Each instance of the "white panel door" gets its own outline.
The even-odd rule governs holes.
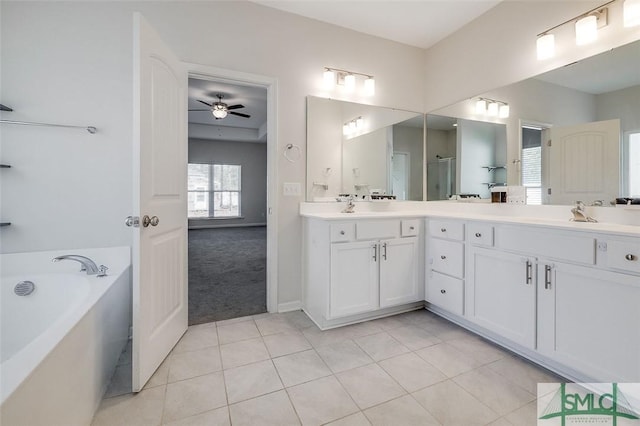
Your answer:
[[[620,119],[615,119],[572,126],[551,128],[551,146],[549,150],[550,164],[549,172],[551,193],[549,199],[552,204],[572,204],[579,200],[588,204],[596,200],[602,200],[606,203],[614,199],[619,195],[620,177]]]
[[[417,267],[418,237],[407,237],[403,238],[390,240],[384,240],[380,242],[380,307],[392,306],[421,300],[420,295],[420,288],[417,277]]]
[[[187,199],[186,195],[187,135],[186,119],[187,105],[187,74],[180,61],[165,45],[159,36],[140,14],[135,13],[134,21],[134,211],[141,219],[140,227],[134,229],[133,256],[133,391],[140,391],[150,377],[168,354],[187,328]],[[144,226],[145,215],[152,219],[148,226]]]
[[[378,267],[379,251],[377,242],[367,242],[343,243],[335,243],[331,245],[331,269],[330,302],[328,317],[333,318],[370,311],[378,308],[379,304]]]

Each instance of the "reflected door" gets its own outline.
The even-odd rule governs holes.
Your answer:
[[[410,166],[409,153],[401,152],[394,152],[392,159],[392,194],[395,195],[397,200],[408,200],[409,186]]]
[[[620,120],[616,119],[572,126],[551,128],[551,144],[549,148],[550,168],[549,172],[550,182],[550,200],[552,204],[572,204],[579,200],[589,204],[596,200],[602,200],[605,204],[619,196],[620,170]]]

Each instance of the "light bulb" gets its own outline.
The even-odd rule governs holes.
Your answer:
[[[343,127],[343,135],[348,135],[350,131],[349,126],[348,124],[344,124]]]
[[[623,7],[623,15],[624,27],[631,27],[640,25],[640,0],[625,0]]]
[[[334,87],[335,83],[335,72],[329,69],[325,69],[325,70],[323,74],[323,78],[324,86],[328,89],[330,89]]]
[[[362,117],[358,117],[356,120],[356,128],[362,128],[364,121]]]
[[[485,114],[486,112],[487,104],[486,100],[482,99],[476,100],[475,111],[478,114]]]
[[[494,102],[492,102],[488,104],[487,110],[487,114],[490,116],[497,116],[498,114],[499,107],[498,103]]]
[[[353,120],[349,122],[349,130],[352,132],[356,130],[356,120]]]
[[[498,116],[501,118],[508,118],[510,113],[510,108],[508,104],[502,104],[501,106],[500,104]]]
[[[217,119],[221,119],[226,117],[227,115],[228,114],[226,109],[221,108],[217,106],[216,105],[212,111],[213,116]]]
[[[555,36],[552,34],[547,34],[540,36],[537,40],[537,59],[542,60],[549,59],[555,55]]]
[[[346,91],[350,92],[354,91],[355,87],[355,75],[351,74],[347,74],[344,78],[344,86]]]
[[[366,78],[364,82],[364,86],[365,94],[369,96],[373,96],[375,93],[375,81],[372,75],[371,77]]]
[[[594,15],[590,15],[576,21],[575,25],[576,39],[576,45],[584,45],[594,41],[597,39],[597,17]]]

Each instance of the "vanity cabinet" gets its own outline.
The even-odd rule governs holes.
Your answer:
[[[421,307],[424,299],[421,255],[421,226],[423,221],[419,219],[401,219],[330,221],[305,219],[305,257],[304,309],[320,328],[328,328]]]

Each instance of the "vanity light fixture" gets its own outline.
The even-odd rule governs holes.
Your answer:
[[[536,47],[538,60],[545,60],[551,58],[555,55],[555,36],[551,32],[569,23],[573,23],[575,27],[575,41],[578,46],[589,44],[598,38],[598,30],[608,25],[608,10],[607,6],[614,2],[620,0],[612,0],[604,4],[546,30],[537,35]],[[640,0],[624,0],[624,6],[623,17],[625,27],[640,25]]]
[[[324,67],[323,78],[324,84],[327,89],[333,89],[336,85],[343,86],[346,92],[354,92],[356,88],[356,76],[364,77],[363,90],[365,95],[372,96],[375,94],[375,80],[373,75],[335,68]]]
[[[345,135],[349,135],[354,133],[357,131],[362,129],[364,125],[364,120],[362,116],[359,116],[343,124],[343,134]]]
[[[492,117],[507,118],[509,117],[510,109],[508,103],[498,100],[487,98],[481,97],[476,100],[475,107],[476,114],[486,115]]]
[[[623,17],[624,27],[631,27],[640,25],[640,0],[625,0],[623,6]]]

